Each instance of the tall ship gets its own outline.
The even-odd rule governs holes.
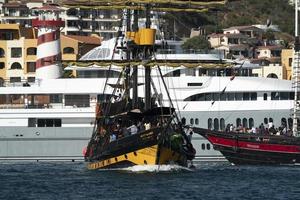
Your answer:
[[[106,87],[106,93],[102,93],[106,84],[107,71],[109,70],[110,84],[115,84],[122,73],[120,69],[108,69],[108,67],[93,69],[98,74],[97,78],[84,78],[60,79],[61,71],[59,59],[60,54],[59,47],[59,28],[63,23],[58,17],[58,8],[47,7],[39,9],[40,17],[32,23],[39,29],[37,72],[37,80],[34,84],[28,83],[23,83],[19,85],[15,83],[6,83],[0,88],[1,100],[0,124],[1,128],[0,135],[0,160],[58,160],[71,161],[84,160],[87,146],[96,123],[95,119],[97,103],[107,100],[113,93],[114,87]],[[252,68],[244,64],[229,63],[216,54],[186,55],[157,55],[154,59],[165,62],[166,58],[172,61],[179,59],[187,61],[191,60],[202,63],[190,68],[180,67],[162,67],[161,71],[169,91],[170,98],[176,100],[174,107],[183,123],[197,127],[205,127],[216,130],[223,130],[228,123],[237,125],[241,123],[248,128],[272,121],[279,125],[283,121],[289,122],[291,117],[291,108],[293,108],[292,89],[292,81],[244,76],[242,75],[251,75]],[[191,142],[196,150],[196,161],[224,160],[223,156],[217,151],[213,150],[212,146],[208,140],[194,134]],[[157,91],[153,90],[151,96],[161,102],[163,106],[170,106],[168,95],[165,91]],[[161,87],[162,82],[158,81],[157,67],[153,66],[152,71],[152,83],[157,89]],[[139,83],[144,79],[144,72],[139,71]],[[143,94],[145,90],[138,86],[139,94]],[[236,75],[233,79],[233,71]],[[89,69],[85,67],[82,71]]]

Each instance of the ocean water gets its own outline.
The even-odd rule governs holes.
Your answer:
[[[204,200],[226,199],[300,199],[300,167],[292,166],[282,166],[278,167],[262,166],[233,166],[227,163],[208,163],[197,165],[195,169],[191,170],[177,166],[137,166],[124,169],[106,170],[99,170],[91,171],[86,169],[85,163],[50,163],[36,162],[29,163],[11,162],[3,163],[0,164],[0,199],[70,199],[74,200],[79,199],[120,199],[124,200],[131,199],[165,199],[206,199]]]

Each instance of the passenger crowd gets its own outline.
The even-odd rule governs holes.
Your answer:
[[[259,134],[278,135],[283,135],[290,136],[292,135],[292,131],[291,130],[287,128],[286,124],[282,124],[281,126],[275,128],[275,127],[272,121],[266,124],[262,123],[261,123],[259,127],[246,128],[241,125],[243,124],[241,124],[237,127],[236,127],[232,124],[227,124],[226,128],[225,129],[226,132],[237,132],[244,133]]]

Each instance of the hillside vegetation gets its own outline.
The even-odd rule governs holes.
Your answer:
[[[247,25],[258,24],[266,24],[268,20],[271,20],[273,25],[278,25],[281,31],[293,35],[294,33],[294,7],[288,3],[288,0],[238,0],[228,3],[223,9],[216,11],[212,11],[205,13],[188,13],[190,14],[182,13],[170,13],[166,15],[167,22],[169,32],[173,32],[175,29],[175,34],[179,37],[189,37],[190,29],[200,27],[205,27],[208,34],[212,32],[220,32],[223,28],[227,28],[233,26]],[[171,36],[173,33],[170,33]]]

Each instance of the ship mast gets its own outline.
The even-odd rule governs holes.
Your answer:
[[[298,100],[298,92],[300,87],[299,80],[300,76],[299,63],[299,59],[300,43],[298,33],[298,0],[295,0],[295,42],[294,46],[293,65],[293,71],[294,91],[294,98],[293,117],[293,128],[292,130],[293,136],[299,136],[298,127],[298,116],[300,103]]]

